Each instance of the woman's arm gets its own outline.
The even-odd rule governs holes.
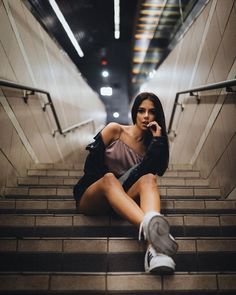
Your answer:
[[[167,136],[156,136],[158,137],[153,137],[145,156],[143,160],[143,169],[154,174],[161,176],[163,175],[168,167],[169,157],[169,147],[168,140]]]

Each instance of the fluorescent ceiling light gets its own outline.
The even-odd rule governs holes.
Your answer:
[[[156,72],[156,70],[154,69],[149,73],[149,77],[152,78],[153,78]]]
[[[105,70],[102,72],[102,76],[104,77],[108,77],[109,76],[109,72]]]
[[[68,36],[76,50],[79,56],[82,57],[84,56],[84,54],[77,41],[66,20],[65,19],[55,0],[49,0],[49,2],[57,16],[62,25],[66,32]]]
[[[114,0],[114,35],[115,39],[119,39],[120,37],[120,0]]]
[[[114,112],[113,115],[114,118],[118,118],[120,114],[118,112]]]
[[[112,88],[110,87],[101,87],[100,90],[100,94],[103,96],[111,96],[112,94]]]

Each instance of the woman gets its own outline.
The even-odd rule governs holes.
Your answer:
[[[148,92],[138,94],[131,109],[133,125],[121,125],[117,123],[110,123],[95,137],[95,141],[85,148],[90,151],[85,163],[84,174],[74,189],[74,195],[79,212],[88,215],[94,215],[105,214],[109,212],[111,208],[122,217],[140,229],[140,237],[142,232],[148,243],[144,264],[146,272],[173,272],[175,268],[175,263],[171,257],[176,253],[178,246],[174,239],[169,233],[169,225],[167,221],[160,213],[160,196],[158,191],[156,174],[162,176],[167,168],[169,157],[169,152],[164,115],[162,106],[160,101],[156,95]]]

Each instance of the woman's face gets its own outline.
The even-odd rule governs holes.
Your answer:
[[[145,99],[140,105],[138,109],[136,120],[136,124],[139,128],[143,130],[148,130],[147,125],[151,122],[156,120],[156,115],[154,103],[150,100],[149,99]]]

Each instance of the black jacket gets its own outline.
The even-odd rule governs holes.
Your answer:
[[[169,153],[168,140],[166,136],[159,137],[153,137],[148,147],[145,155],[143,159],[130,173],[126,180],[124,181],[123,186],[126,191],[142,176],[148,173],[156,174],[162,176],[166,170],[168,166],[169,157]],[[86,148],[89,152],[85,162],[84,171],[84,175],[79,181],[74,188],[74,195],[75,199],[79,199],[87,188],[93,183],[99,179],[105,174],[109,171],[105,164],[104,154],[105,148],[101,134],[99,133],[94,137],[95,141],[88,145]]]

